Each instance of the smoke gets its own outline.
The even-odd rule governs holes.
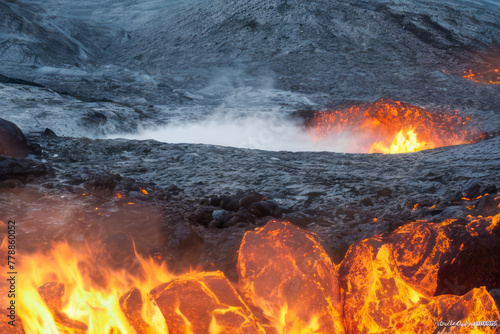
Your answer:
[[[152,128],[140,128],[136,134],[123,134],[110,136],[107,138],[120,138],[142,140],[151,139],[168,143],[181,143],[206,144],[273,151],[322,151],[345,152],[350,151],[349,147],[353,144],[347,133],[337,137],[319,138],[310,131],[306,130],[300,121],[292,119],[288,116],[279,114],[276,110],[266,113],[259,113],[248,116],[233,114],[215,114],[203,120],[174,122],[164,126]]]
[[[93,246],[95,253],[101,252],[100,262],[108,261],[111,266],[127,268],[135,257],[133,241],[138,253],[148,255],[166,244],[165,238],[161,231],[165,229],[162,214],[156,206],[130,197],[120,199],[113,195],[105,195],[101,193],[78,193],[78,189],[69,192],[61,187],[53,190],[46,190],[42,186],[41,190],[33,189],[4,189],[0,194],[0,202],[4,203],[0,218],[0,227],[12,220],[16,221],[17,235],[22,242],[17,246],[25,254],[47,251],[52,248],[53,243],[67,242],[74,247],[85,244]],[[3,227],[0,233],[0,243],[7,235],[7,229]]]

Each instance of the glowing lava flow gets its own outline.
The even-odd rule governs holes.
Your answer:
[[[396,136],[388,149],[384,144],[383,141],[374,143],[370,148],[369,153],[377,153],[392,154],[412,152],[418,151],[422,149],[421,147],[427,146],[427,143],[422,141],[418,141],[417,136],[413,129],[406,131],[402,129]]]
[[[471,126],[469,117],[459,116],[457,112],[451,113],[432,113],[422,108],[398,101],[381,99],[372,103],[363,103],[331,111],[316,112],[313,117],[305,122],[306,128],[316,141],[346,141],[350,143],[347,151],[353,153],[381,153],[388,154],[412,152],[439,147],[471,143],[481,140],[485,136]]]
[[[90,247],[70,246],[66,243],[55,244],[50,253],[25,255],[18,270],[24,274],[18,285],[18,328],[11,329],[4,321],[0,322],[0,333],[143,334],[165,333],[176,334],[247,334],[423,333],[453,332],[460,333],[493,333],[500,328],[500,315],[495,301],[487,290],[499,289],[499,255],[492,251],[500,242],[500,214],[489,217],[468,218],[468,224],[451,219],[440,223],[418,221],[402,226],[393,232],[374,236],[351,245],[342,263],[337,266],[332,262],[314,234],[284,221],[271,220],[266,226],[245,233],[239,249],[237,266],[239,282],[230,282],[221,271],[189,273],[179,276],[171,275],[164,266],[136,255],[134,276],[129,271],[113,269],[100,262]],[[441,325],[450,321],[480,325],[473,328]],[[0,299],[4,306],[6,294],[1,294]],[[6,250],[5,240],[0,249]],[[0,285],[4,288],[6,279]]]
[[[276,329],[281,333],[305,334],[310,333],[344,333],[337,273],[333,270],[334,266],[326,252],[317,240],[315,235],[305,231],[287,222],[281,222],[272,220],[263,228],[246,233],[241,243],[238,260],[238,270],[245,297],[254,305],[258,306]]]
[[[485,84],[498,85],[500,84],[500,70],[498,69],[491,69],[493,70],[489,70],[481,72],[475,72],[471,70],[468,71],[467,74],[464,74],[463,77],[472,81]]]

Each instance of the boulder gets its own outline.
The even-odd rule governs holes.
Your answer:
[[[37,164],[30,160],[29,159],[17,160],[11,157],[4,157],[0,156],[0,182],[5,180],[14,179],[19,180],[24,183],[25,183],[31,179],[47,174],[48,171],[45,165],[41,164]],[[6,186],[7,188],[11,188],[11,186]]]
[[[205,272],[194,274],[188,274],[154,288],[150,293],[167,322],[168,330],[170,334],[193,333],[246,333],[265,334],[264,329],[259,325],[257,320],[222,272]]]
[[[107,194],[112,195],[114,190],[119,183],[122,179],[119,174],[114,174],[106,175],[98,175],[90,177],[83,185],[86,190],[92,192],[98,192]]]
[[[0,155],[5,155],[17,159],[21,159],[25,158],[28,154],[29,148],[25,137],[21,130],[13,123],[9,121],[0,118]]]
[[[255,202],[248,207],[248,211],[253,215],[260,218],[263,217],[269,216],[277,218],[281,217],[281,210],[276,203],[275,203],[271,201],[257,201],[259,202]]]
[[[246,208],[247,208],[252,204],[259,201],[263,201],[267,200],[266,197],[265,197],[259,193],[258,193],[254,191],[252,192],[251,192],[239,200],[240,206]]]
[[[327,253],[316,239],[316,235],[286,222],[271,220],[263,228],[246,232],[240,246],[237,265],[239,278],[239,282],[242,287],[244,295],[265,314],[275,328],[282,328],[284,333],[307,332],[324,333],[344,333],[342,315],[342,308],[336,270]]]
[[[377,235],[356,243],[351,246],[339,268],[340,287],[344,294],[344,314],[348,333],[357,333],[393,331],[398,327],[392,322],[394,315],[428,304],[422,308],[432,310],[434,301],[439,305],[439,300],[434,297],[447,294],[462,295],[483,286],[488,290],[500,288],[500,256],[498,252],[500,245],[500,215],[489,217],[470,218],[464,221],[453,219],[446,220],[441,223],[433,223],[426,221],[418,221],[407,224],[388,234]],[[410,333],[421,333],[415,330]],[[455,302],[449,301],[450,306]]]
[[[224,196],[221,198],[220,207],[225,210],[237,212],[239,209],[240,208],[240,204],[239,199],[235,196]]]

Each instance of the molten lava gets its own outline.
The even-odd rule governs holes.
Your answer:
[[[157,287],[151,291],[152,297],[156,302],[167,322],[169,333],[208,333],[212,334],[235,333],[258,333],[264,334],[265,332],[244,302],[222,272],[203,272],[192,275],[181,277]]]
[[[430,223],[426,221],[419,221],[404,225],[389,235],[379,235],[361,241],[352,245],[339,268],[340,285],[344,292],[344,314],[347,333],[393,333],[396,329],[401,333],[433,333],[438,327],[435,322],[448,320],[465,322],[474,321],[499,321],[498,307],[483,285],[489,290],[500,288],[500,268],[496,267],[500,259],[496,253],[500,244],[499,226],[500,214],[492,217],[473,219],[465,226],[452,219],[439,223]],[[468,328],[456,329],[456,333],[495,333],[494,328],[475,328],[473,332]]]
[[[8,327],[5,321],[0,322],[0,333],[46,333],[151,334],[155,333],[190,334],[254,333],[259,334],[406,333],[435,333],[452,331],[458,333],[494,333],[499,329],[500,315],[495,301],[488,291],[500,288],[500,254],[494,252],[500,244],[500,214],[490,217],[468,218],[468,223],[451,219],[440,223],[418,221],[403,226],[393,232],[375,236],[353,244],[340,265],[335,266],[313,233],[305,231],[287,222],[271,220],[266,226],[245,233],[239,250],[237,266],[240,282],[230,282],[222,272],[197,272],[174,276],[164,266],[136,255],[134,274],[100,262],[94,248],[70,246],[66,243],[55,244],[50,253],[24,255],[17,269],[23,275],[17,288],[17,328]],[[449,321],[467,323],[469,327],[449,325]],[[6,306],[6,294],[1,294],[0,301]],[[5,240],[0,248],[4,251],[7,245]],[[5,288],[5,278],[0,285]]]
[[[254,232],[246,232],[241,244],[238,259],[238,270],[244,294],[251,303],[259,307],[278,331],[278,333],[344,333],[337,274],[334,270],[334,265],[323,248],[312,233],[303,230],[287,222],[269,221],[265,227]]]
[[[311,120],[306,121],[306,126],[316,141],[341,141],[348,137],[350,143],[347,151],[355,153],[381,153],[388,154],[412,152],[439,147],[471,143],[481,140],[484,136],[471,126],[469,117],[459,116],[457,112],[451,113],[432,113],[422,108],[398,101],[381,99],[372,103],[366,103],[331,111],[316,112]]]
[[[479,72],[471,70],[470,70],[465,74],[462,76],[465,78],[479,83],[486,84],[496,85],[500,84],[500,70],[498,69],[490,69],[492,70],[488,70]]]
[[[55,245],[49,254],[36,254],[22,259],[18,270],[26,275],[19,281],[18,314],[22,321],[22,326],[27,333],[134,333],[134,329],[122,311],[120,305],[120,297],[132,287],[137,287],[144,298],[151,289],[160,283],[173,278],[164,267],[157,265],[151,260],[147,261],[138,256],[137,260],[143,275],[138,277],[123,271],[112,270],[105,264],[99,263],[97,254],[89,248],[70,247],[67,243],[60,243]],[[145,326],[156,329],[156,334],[166,330],[166,325],[161,313],[153,303],[144,299],[144,305],[140,310]]]

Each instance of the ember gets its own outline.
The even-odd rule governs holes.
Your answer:
[[[287,222],[272,220],[265,226],[246,233],[241,243],[237,264],[239,283],[230,282],[221,271],[188,273],[176,276],[152,259],[147,260],[136,254],[138,270],[133,274],[98,263],[90,247],[71,247],[65,243],[55,244],[50,254],[35,254],[25,259],[18,270],[26,273],[20,287],[18,324],[28,333],[135,333],[142,334],[165,333],[261,333],[286,334],[329,333],[425,333],[454,330],[458,333],[496,333],[500,316],[496,302],[488,291],[500,288],[499,254],[492,251],[499,246],[500,214],[490,217],[470,218],[466,225],[453,219],[438,223],[418,221],[403,226],[392,233],[375,236],[352,245],[341,264],[336,267],[313,233],[305,231]],[[453,326],[458,322],[468,326]]]
[[[375,102],[355,105],[350,107],[332,111],[316,112],[311,120],[306,121],[306,126],[317,141],[334,139],[339,141],[344,135],[354,139],[348,151],[356,153],[380,153],[389,154],[411,152],[447,146],[471,143],[481,140],[484,136],[471,126],[469,117],[459,116],[457,112],[451,113],[432,113],[422,108],[398,101],[382,99]]]
[[[465,78],[479,83],[496,85],[500,84],[500,73],[499,69],[491,69],[493,70],[489,70],[480,72],[474,72],[470,70],[465,74],[462,76]]]

